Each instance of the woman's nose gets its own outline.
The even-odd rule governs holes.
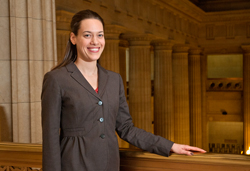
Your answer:
[[[93,36],[91,40],[91,43],[95,45],[96,44],[98,44],[98,40],[96,36]]]

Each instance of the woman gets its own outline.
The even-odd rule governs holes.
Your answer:
[[[44,76],[42,95],[42,115],[43,137],[43,170],[46,171],[106,171],[119,171],[119,149],[115,131],[123,139],[132,144],[144,150],[165,156],[169,156],[170,151],[180,154],[192,155],[192,151],[206,152],[204,150],[194,147],[174,143],[159,136],[154,135],[136,127],[133,125],[124,93],[122,78],[119,74],[106,70],[99,65],[97,61],[100,57],[105,45],[104,32],[104,23],[102,18],[95,12],[88,10],[83,10],[74,15],[72,19],[70,39],[68,43],[64,60],[51,71]]]

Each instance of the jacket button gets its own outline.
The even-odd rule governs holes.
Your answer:
[[[99,105],[101,106],[103,103],[102,101],[99,101],[98,104]]]
[[[105,138],[105,134],[101,134],[100,136],[103,140]]]
[[[104,122],[104,118],[101,117],[99,120],[101,123]]]

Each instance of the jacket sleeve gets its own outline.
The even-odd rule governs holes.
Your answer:
[[[41,97],[42,105],[42,125],[43,147],[43,159],[42,163],[43,171],[61,171],[61,165],[60,144],[60,139],[59,132],[60,126],[61,104],[61,97],[60,88],[56,80],[51,73],[47,73],[44,77]]]
[[[125,95],[124,94],[124,89],[122,79],[120,75],[119,83],[120,81],[119,104],[119,109],[117,118],[116,123],[116,130],[119,136],[124,140],[128,142],[137,147],[150,152],[164,156],[169,156],[171,148],[172,148],[173,142],[164,138],[145,131],[134,126],[132,120],[129,110]]]

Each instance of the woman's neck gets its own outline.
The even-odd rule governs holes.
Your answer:
[[[74,62],[75,64],[81,72],[82,74],[87,76],[96,75],[97,73],[97,61],[87,62],[83,60],[78,60],[78,59]]]

